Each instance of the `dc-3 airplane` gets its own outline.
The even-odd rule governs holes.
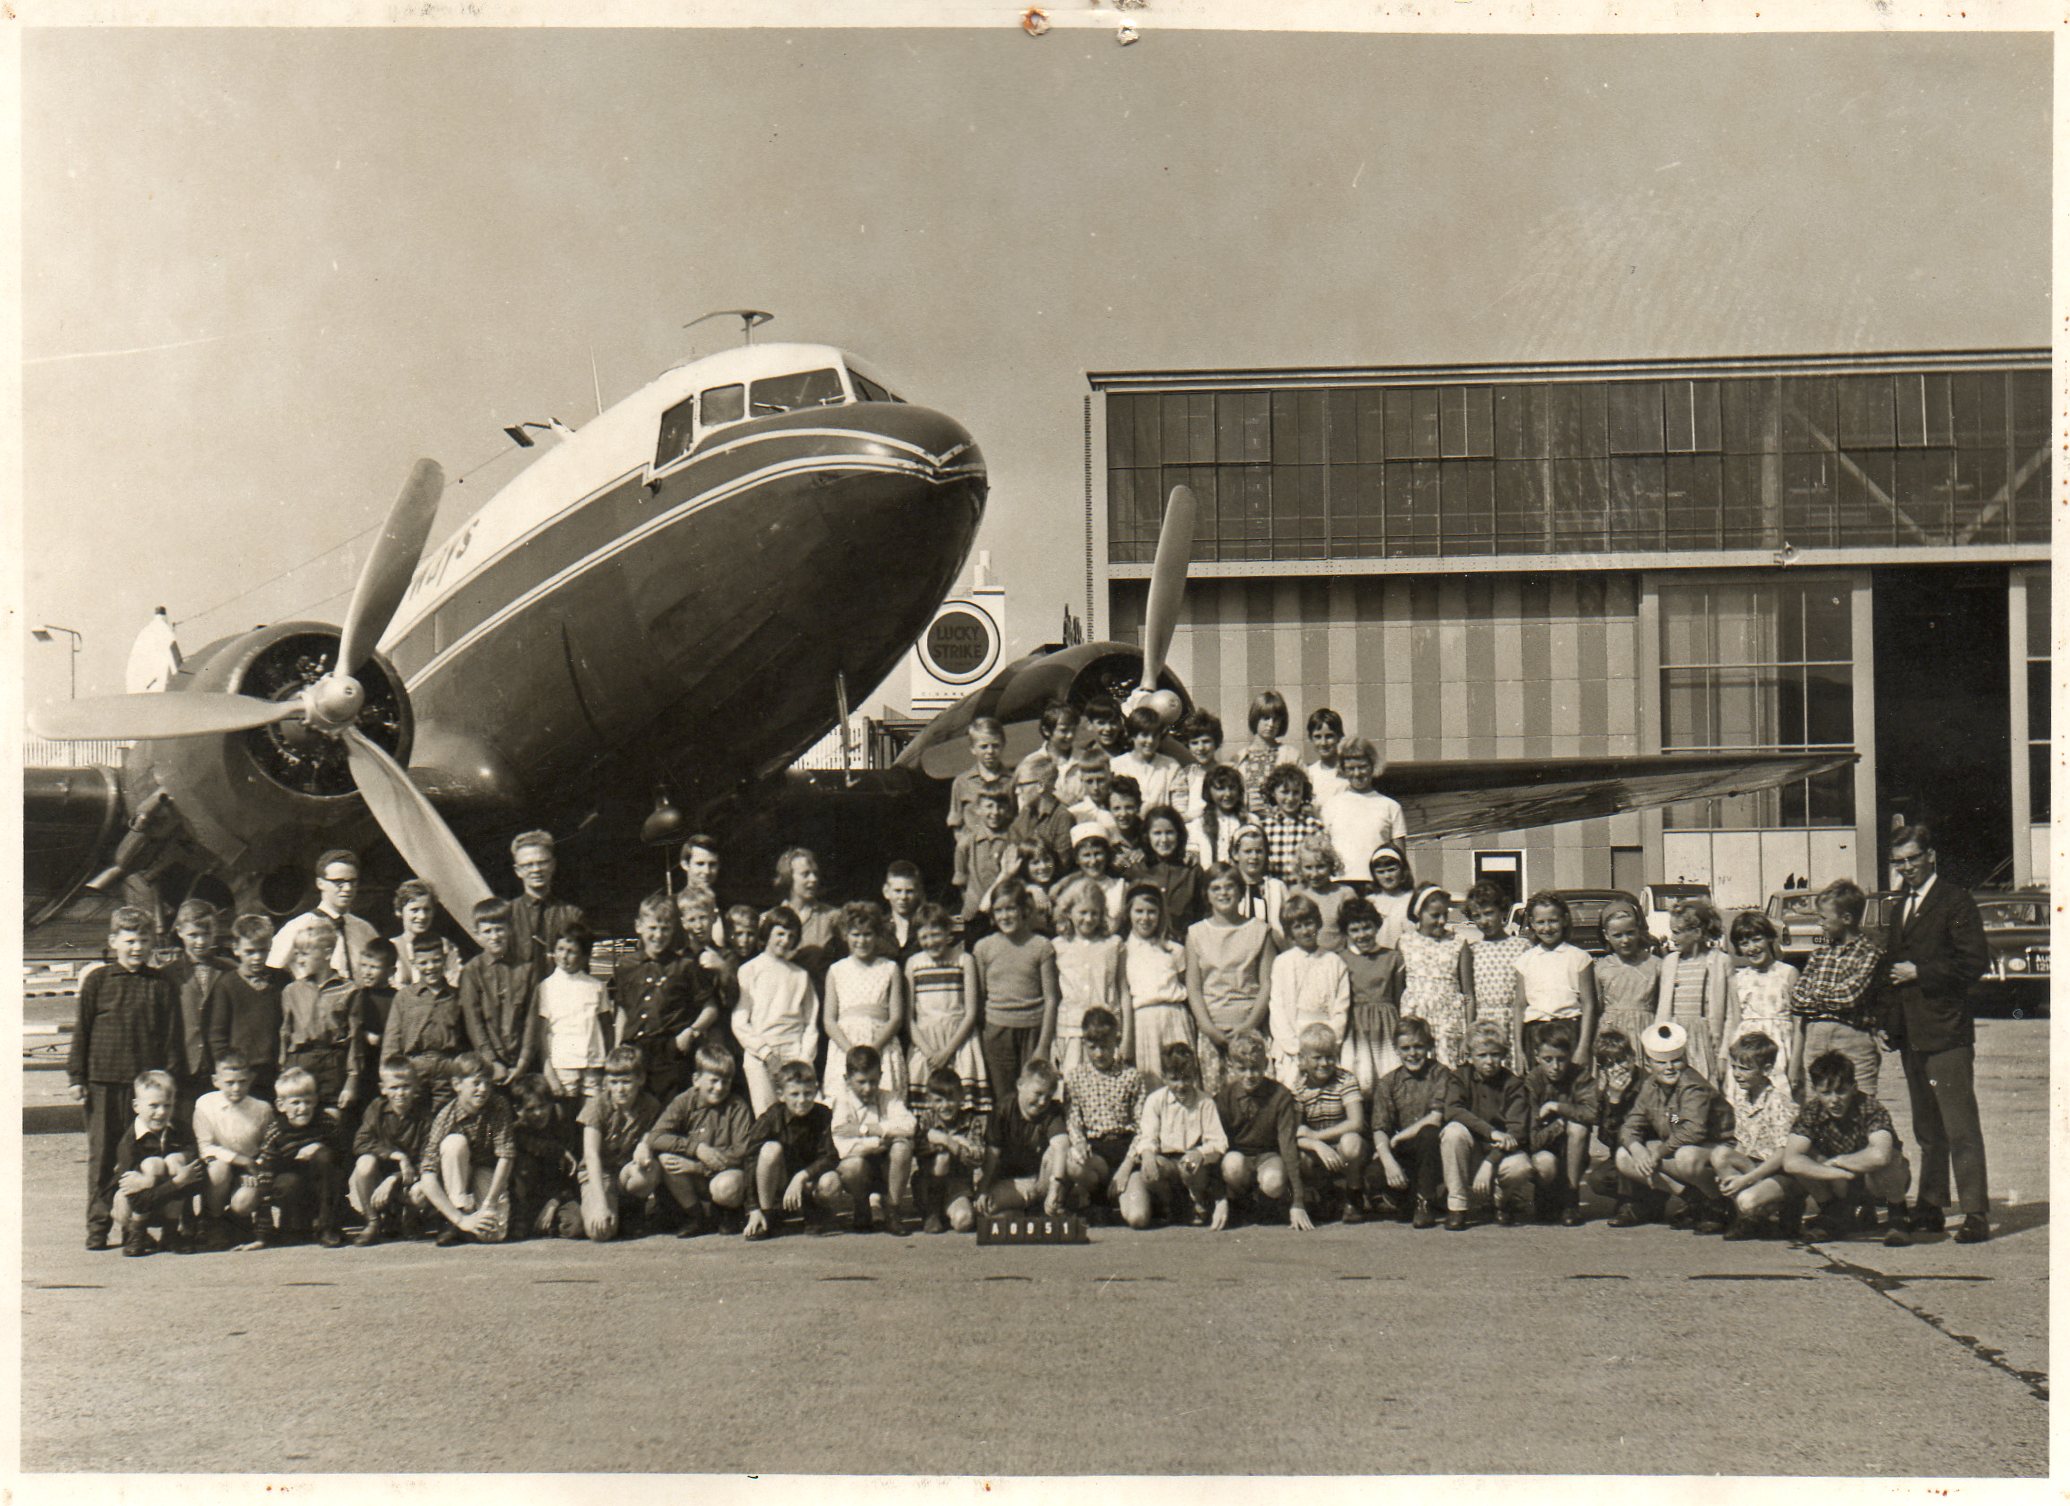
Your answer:
[[[1008,723],[1010,754],[1032,747],[1042,706],[1108,692],[1176,721],[1192,703],[1164,662],[1179,618],[1193,524],[1192,494],[1175,488],[1160,540],[1142,641],[1042,646],[934,720],[889,770],[785,776],[789,763],[836,724],[836,686],[875,687],[923,631],[972,550],[988,494],[984,459],[967,430],[944,412],[903,400],[871,366],[829,345],[773,343],[741,347],[677,366],[564,437],[428,554],[424,550],[445,482],[431,460],[413,467],[363,568],[342,623],[283,621],[217,640],[190,655],[166,692],[59,702],[31,715],[32,730],[55,740],[135,739],[119,767],[25,770],[25,919],[32,929],[86,900],[125,892],[169,905],[190,893],[279,916],[306,907],[312,860],[328,846],[369,846],[375,878],[425,877],[463,925],[490,888],[469,853],[498,854],[516,831],[541,826],[560,834],[567,889],[604,922],[622,921],[668,869],[653,848],[698,828],[719,833],[731,886],[753,893],[778,847],[799,841],[819,849],[833,892],[874,892],[886,855],[914,857],[936,883],[947,875],[946,780],[969,763],[963,731],[980,714]],[[1668,756],[1393,764],[1383,780],[1417,838],[1535,825],[1768,787],[1846,762],[1852,755]]]

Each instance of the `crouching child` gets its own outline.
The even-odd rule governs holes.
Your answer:
[[[419,1171],[432,1116],[428,1095],[409,1057],[397,1055],[385,1058],[379,1065],[379,1094],[362,1115],[352,1147],[355,1159],[347,1190],[348,1201],[365,1221],[350,1242],[359,1247],[374,1245],[385,1233],[396,1236],[414,1233],[415,1212],[428,1206]]]
[[[744,1170],[752,1122],[746,1106],[732,1091],[735,1068],[731,1054],[713,1042],[696,1046],[691,1085],[666,1105],[648,1132],[645,1144],[657,1167],[662,1188],[683,1216],[677,1236],[687,1238],[711,1231],[718,1216],[732,1217],[747,1201],[747,1176]]]
[[[1772,1075],[1779,1059],[1779,1043],[1762,1031],[1750,1031],[1736,1039],[1728,1050],[1729,1072],[1724,1093],[1733,1110],[1732,1138],[1713,1152],[1712,1160],[1721,1195],[1732,1200],[1738,1215],[1725,1237],[1733,1240],[1754,1237],[1765,1222],[1774,1217],[1785,1233],[1795,1234],[1803,1202],[1794,1185],[1782,1174],[1787,1155],[1789,1137],[1799,1109],[1786,1083]]]
[[[245,1249],[262,1248],[279,1236],[309,1228],[323,1247],[336,1248],[345,1242],[338,1226],[344,1179],[336,1120],[325,1112],[317,1077],[302,1067],[289,1067],[279,1073],[275,1083],[275,1114],[266,1127],[256,1168],[253,1240]]]
[[[510,1225],[510,1187],[516,1150],[514,1120],[508,1100],[492,1091],[496,1068],[479,1053],[470,1051],[455,1057],[448,1072],[454,1096],[436,1116],[426,1137],[418,1171],[428,1204],[444,1220],[435,1244],[448,1248],[469,1239],[492,1244],[506,1239]]]
[[[1375,1157],[1399,1217],[1412,1218],[1415,1228],[1428,1229],[1436,1226],[1435,1202],[1445,1181],[1441,1142],[1442,1130],[1463,1098],[1463,1086],[1451,1070],[1435,1059],[1433,1036],[1427,1023],[1417,1015],[1401,1018],[1393,1038],[1399,1065],[1379,1078],[1373,1093],[1372,1119]]]
[[[755,1203],[746,1220],[743,1236],[750,1241],[765,1240],[780,1232],[784,1214],[799,1213],[809,1225],[817,1222],[820,1212],[819,1191],[824,1179],[838,1164],[832,1137],[833,1110],[817,1100],[818,1077],[810,1062],[793,1060],[776,1065],[772,1078],[777,1097],[756,1119],[748,1134],[754,1163]]]
[[[1298,1141],[1303,1183],[1342,1203],[1344,1223],[1363,1223],[1368,1216],[1365,1181],[1371,1155],[1365,1100],[1354,1071],[1339,1064],[1340,1044],[1332,1027],[1318,1021],[1300,1031],[1294,1096],[1300,1117]]]
[[[1732,1134],[1731,1108],[1709,1083],[1687,1064],[1688,1032],[1670,1021],[1649,1026],[1640,1039],[1646,1058],[1646,1078],[1623,1125],[1616,1163],[1626,1190],[1610,1222],[1615,1227],[1628,1227],[1644,1221],[1632,1204],[1647,1193],[1681,1197],[1698,1233],[1721,1233],[1730,1221],[1731,1205],[1720,1197],[1711,1155]]]
[[[915,1115],[913,1195],[924,1233],[969,1232],[975,1224],[973,1178],[985,1161],[985,1116],[966,1106],[966,1085],[955,1066],[942,1066],[927,1077]]]
[[[1182,1041],[1168,1044],[1163,1049],[1164,1085],[1151,1093],[1144,1104],[1139,1132],[1116,1176],[1123,1186],[1122,1217],[1131,1228],[1146,1228],[1157,1211],[1175,1219],[1182,1197],[1190,1204],[1190,1221],[1197,1227],[1209,1223],[1209,1201],[1221,1159],[1229,1145],[1214,1099],[1202,1090],[1199,1062],[1194,1048]]]
[[[558,1098],[544,1073],[531,1073],[517,1079],[511,1087],[515,1147],[511,1183],[512,1232],[519,1236],[580,1238],[583,1232],[577,1176],[581,1161],[582,1129],[575,1121],[574,1113]]]
[[[1510,1032],[1491,1020],[1474,1025],[1468,1037],[1469,1063],[1461,1097],[1442,1129],[1440,1141],[1448,1203],[1445,1228],[1456,1231],[1468,1227],[1473,1196],[1485,1190],[1492,1200],[1498,1225],[1515,1225],[1521,1207],[1532,1195],[1536,1171],[1524,1139],[1529,1127],[1529,1097],[1523,1082],[1509,1067]],[[1534,1046],[1545,1031],[1532,1032]]]
[[[174,1112],[177,1087],[171,1073],[154,1068],[139,1075],[134,1082],[132,1124],[117,1145],[111,1201],[115,1231],[119,1233],[124,1256],[142,1256],[151,1252],[150,1229],[159,1230],[159,1249],[184,1251],[189,1204],[203,1184],[203,1167],[190,1134],[179,1126]]]
[[[1221,1193],[1215,1202],[1210,1225],[1218,1231],[1228,1226],[1236,1203],[1287,1203],[1289,1227],[1312,1232],[1298,1144],[1300,1113],[1291,1091],[1270,1076],[1271,1054],[1265,1038],[1255,1031],[1239,1031],[1230,1039],[1224,1081],[1214,1100],[1229,1145],[1220,1161]]]
[[[1046,1055],[1030,1056],[1021,1068],[1015,1092],[995,1109],[988,1127],[986,1160],[979,1174],[975,1207],[982,1213],[1012,1211],[1040,1206],[1050,1217],[1062,1212],[1068,1176],[1069,1135],[1065,1110],[1056,1100],[1057,1073]]]
[[[1082,1059],[1067,1075],[1068,1174],[1073,1193],[1103,1217],[1109,1200],[1117,1205],[1125,1188],[1117,1175],[1139,1130],[1141,1111],[1150,1094],[1150,1083],[1137,1068],[1120,1061],[1122,1028],[1116,1014],[1097,1005],[1086,1010],[1080,1023]]]
[[[605,1056],[603,1090],[586,1101],[577,1119],[583,1130],[583,1150],[578,1175],[583,1233],[594,1242],[616,1239],[622,1229],[621,1202],[628,1198],[641,1207],[660,1185],[660,1169],[650,1150],[642,1154],[645,1135],[659,1116],[660,1105],[644,1086],[654,1077],[648,1056],[637,1046],[620,1045]]]
[[[1854,1204],[1881,1201],[1890,1205],[1890,1222],[1884,1243],[1895,1246],[1908,1244],[1903,1203],[1911,1172],[1887,1109],[1878,1100],[1859,1091],[1853,1061],[1843,1052],[1833,1049],[1814,1058],[1806,1068],[1807,1094],[1790,1129],[1784,1170],[1790,1180],[1819,1206],[1811,1232],[1818,1238],[1836,1238],[1854,1230]]]
[[[1579,1226],[1584,1222],[1579,1195],[1589,1166],[1592,1133],[1601,1116],[1601,1099],[1594,1079],[1574,1061],[1574,1031],[1565,1021],[1552,1021],[1537,1035],[1532,1066],[1525,1079],[1529,1117],[1526,1137],[1536,1179],[1538,1216],[1542,1222],[1556,1215],[1562,1226]],[[1613,1035],[1629,1060],[1629,1048],[1621,1035]]]
[[[203,1095],[194,1107],[192,1123],[197,1150],[204,1163],[202,1246],[214,1252],[230,1248],[235,1241],[225,1227],[231,1216],[248,1225],[258,1204],[255,1169],[267,1126],[273,1115],[272,1105],[252,1094],[255,1071],[245,1054],[230,1047],[215,1058],[213,1078],[216,1091]]]
[[[913,1167],[915,1120],[904,1100],[881,1085],[883,1059],[878,1048],[860,1043],[845,1053],[843,1086],[834,1094],[832,1133],[838,1161],[831,1186],[822,1176],[822,1201],[831,1201],[844,1190],[850,1200],[852,1228],[857,1232],[871,1231],[873,1210],[879,1210],[885,1231],[902,1238],[908,1233],[902,1209]]]

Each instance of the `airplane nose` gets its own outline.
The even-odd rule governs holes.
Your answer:
[[[903,455],[922,465],[937,484],[978,482],[981,497],[986,468],[982,453],[966,428],[954,418],[931,408],[901,403],[860,404],[854,411],[860,426],[880,440],[886,455]]]

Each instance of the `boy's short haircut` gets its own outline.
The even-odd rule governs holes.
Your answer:
[[[1058,774],[1056,760],[1044,750],[1038,749],[1022,759],[1015,769],[1014,780],[1016,785],[1031,784],[1045,790],[1053,790]]]
[[[1298,1034],[1299,1045],[1305,1049],[1316,1049],[1333,1058],[1341,1046],[1335,1031],[1326,1023],[1317,1020],[1304,1027]]]
[[[881,903],[869,900],[855,900],[842,906],[838,919],[838,929],[843,936],[859,931],[869,933],[881,943],[891,936],[890,918]]]
[[[1296,764],[1280,764],[1273,769],[1263,783],[1263,793],[1268,801],[1273,801],[1281,790],[1292,787],[1299,792],[1301,804],[1306,805],[1311,802],[1313,793],[1312,783],[1306,771]]]
[[[1193,1047],[1182,1040],[1163,1046],[1161,1053],[1161,1061],[1166,1081],[1188,1084],[1197,1084],[1200,1079],[1197,1053]]]
[[[686,864],[694,852],[700,850],[710,852],[716,857],[719,851],[716,839],[711,835],[704,833],[695,833],[684,840],[679,850],[679,864]]]
[[[917,864],[908,859],[898,859],[889,864],[886,870],[886,881],[897,880],[909,880],[919,884],[922,880],[922,872]]]
[[[1255,734],[1264,720],[1273,715],[1278,718],[1283,730],[1292,724],[1288,706],[1283,696],[1275,690],[1268,689],[1259,693],[1250,704],[1248,711],[1248,727]]]
[[[595,940],[594,934],[587,926],[578,923],[570,926],[562,932],[559,940],[574,943],[583,957],[587,958],[592,952]]]
[[[1080,1028],[1083,1039],[1089,1042],[1103,1041],[1110,1042],[1118,1040],[1120,1033],[1120,1022],[1113,1012],[1102,1007],[1096,1006],[1086,1009],[1081,1019]]]
[[[1765,939],[1772,943],[1778,941],[1779,933],[1773,922],[1764,914],[1758,911],[1744,911],[1735,918],[1730,929],[1730,938],[1735,945],[1758,938]]]
[[[476,902],[470,914],[474,925],[496,924],[509,926],[513,909],[508,901],[497,897],[490,897]]]
[[[416,934],[412,939],[410,951],[413,957],[431,954],[443,957],[446,943],[440,936],[433,932],[428,931]]]
[[[916,936],[926,930],[936,928],[953,931],[952,913],[944,906],[931,901],[918,906],[911,920],[912,934]]]
[[[1046,1057],[1031,1057],[1023,1066],[1018,1079],[1018,1083],[1038,1082],[1053,1090],[1058,1082],[1058,1074],[1053,1064]]]
[[[1038,730],[1045,740],[1066,722],[1075,723],[1081,720],[1081,714],[1075,706],[1065,700],[1055,700],[1044,706],[1038,718]]]
[[[416,1069],[411,1059],[406,1055],[399,1053],[392,1053],[382,1058],[379,1064],[379,1071],[383,1074],[392,1074],[397,1075],[414,1074]]]
[[[318,1085],[313,1075],[301,1067],[291,1067],[279,1073],[275,1080],[274,1089],[276,1099],[305,1094],[315,1096],[318,1091]]]
[[[1764,1032],[1756,1030],[1746,1032],[1733,1041],[1728,1051],[1729,1058],[1737,1065],[1757,1067],[1764,1071],[1772,1070],[1780,1056],[1778,1043]]]
[[[1377,929],[1381,924],[1377,910],[1366,897],[1355,895],[1343,902],[1338,911],[1338,924],[1341,931],[1348,932],[1354,924],[1371,925]]]
[[[491,1077],[491,1070],[486,1059],[479,1052],[467,1051],[458,1054],[451,1059],[448,1068],[448,1074],[451,1080],[456,1083],[474,1079],[486,1081]]]
[[[762,945],[766,947],[773,932],[778,929],[788,930],[794,937],[802,937],[802,922],[796,911],[787,904],[779,904],[761,912],[756,924],[756,933]]]
[[[1121,721],[1121,713],[1118,701],[1111,694],[1099,693],[1087,698],[1084,709],[1084,717],[1088,720],[1099,719]]]
[[[1816,903],[1819,907],[1832,909],[1852,926],[1860,926],[1866,909],[1866,895],[1860,885],[1849,879],[1841,878],[1829,883],[1818,892]]]
[[[157,927],[150,914],[139,906],[120,906],[109,915],[109,937],[125,933],[155,936]]]
[[[967,737],[972,739],[981,734],[997,737],[1003,740],[1006,732],[999,718],[988,716],[974,717],[967,727]]]
[[[878,1048],[865,1044],[856,1046],[846,1054],[844,1073],[847,1077],[863,1076],[876,1078],[882,1071],[882,1055]]]
[[[362,868],[361,859],[355,851],[341,848],[327,850],[317,859],[312,871],[314,875],[320,878],[327,868],[335,864],[344,864],[350,866],[357,872]]]
[[[624,1077],[644,1075],[645,1065],[643,1055],[638,1048],[630,1045],[619,1045],[606,1054],[604,1065],[606,1076]]]
[[[393,910],[399,919],[408,906],[421,900],[435,902],[436,896],[432,886],[420,879],[411,878],[398,885],[393,896]]]
[[[1807,1069],[1807,1077],[1811,1087],[1828,1088],[1843,1086],[1853,1087],[1858,1083],[1853,1061],[1840,1051],[1828,1051],[1811,1060]]]
[[[1189,743],[1198,738],[1211,738],[1217,747],[1224,741],[1225,733],[1219,718],[1211,711],[1200,708],[1196,708],[1182,719],[1175,730],[1175,734],[1181,741]]]
[[[1573,1027],[1565,1021],[1550,1022],[1537,1036],[1537,1047],[1555,1046],[1571,1059],[1578,1043]]]
[[[176,909],[174,921],[175,929],[194,923],[204,921],[214,923],[218,918],[218,912],[214,906],[203,900],[191,898],[182,902]]]
[[[555,851],[556,844],[555,839],[549,831],[535,829],[521,833],[512,839],[509,849],[511,856],[514,860],[523,849],[536,847],[543,848],[551,854]]]
[[[1142,798],[1141,783],[1131,775],[1117,775],[1112,778],[1110,788],[1110,801],[1115,798],[1125,796],[1132,798],[1140,808]]]
[[[1364,736],[1352,736],[1341,742],[1338,752],[1339,767],[1348,760],[1364,760],[1377,771],[1382,765],[1374,744]]]
[[[1263,1068],[1269,1064],[1269,1049],[1263,1036],[1253,1030],[1241,1030],[1233,1034],[1226,1049],[1226,1058],[1231,1066]]]
[[[1016,879],[1003,881],[994,889],[992,899],[993,910],[995,914],[1001,905],[1010,903],[1025,910],[1028,899],[1028,888]]]
[[[1599,1067],[1619,1065],[1633,1061],[1636,1055],[1634,1045],[1623,1032],[1614,1028],[1605,1028],[1598,1033],[1593,1042],[1592,1055],[1594,1064]]]
[[[1084,773],[1095,771],[1111,771],[1112,761],[1106,751],[1096,746],[1089,750],[1078,759],[1078,766],[1082,777]]]
[[[1508,1030],[1491,1020],[1483,1020],[1475,1023],[1469,1032],[1468,1047],[1470,1052],[1486,1048],[1495,1048],[1506,1052],[1510,1039]]]
[[[1463,896],[1463,904],[1470,910],[1478,908],[1494,911],[1498,916],[1505,914],[1508,908],[1506,891],[1494,884],[1485,880],[1472,885]]]
[[[511,1092],[520,1107],[551,1106],[555,1103],[554,1095],[543,1073],[529,1073],[515,1081],[511,1086]]]
[[[1307,734],[1312,738],[1318,730],[1328,729],[1341,737],[1344,731],[1344,724],[1341,715],[1330,707],[1319,707],[1307,717],[1306,728]]]
[[[1927,823],[1923,821],[1900,827],[1893,833],[1890,845],[1892,850],[1906,845],[1916,845],[1924,852],[1935,852],[1934,837]]]
[[[1011,815],[1015,812],[1015,802],[1010,790],[982,789],[972,799],[972,805],[988,802],[997,803]]]
[[[291,947],[294,952],[328,953],[336,946],[339,935],[338,927],[327,918],[318,918],[304,925],[296,935]]]
[[[952,1066],[944,1065],[930,1073],[926,1082],[926,1089],[935,1096],[961,1106],[964,1089],[961,1078]]]
[[[673,923],[676,918],[676,907],[674,898],[666,890],[651,892],[641,900],[637,910],[637,921],[661,920]]]
[[[258,914],[247,914],[238,917],[231,927],[231,932],[235,941],[254,945],[265,945],[270,943],[275,932],[274,924],[269,917]]]
[[[373,958],[383,962],[392,967],[398,956],[397,948],[389,938],[376,937],[369,940],[361,949],[361,958]]]
[[[232,1048],[216,1054],[214,1065],[217,1073],[225,1070],[248,1071],[252,1069],[249,1058],[242,1052]]]
[[[1406,1039],[1430,1048],[1434,1043],[1432,1032],[1426,1021],[1417,1016],[1403,1016],[1394,1032],[1397,1045]]]
[[[1674,920],[1690,919],[1697,923],[1708,938],[1714,940],[1721,936],[1724,929],[1722,917],[1716,906],[1709,901],[1698,897],[1683,899],[1672,907],[1671,915]]]
[[[1320,925],[1322,918],[1320,907],[1311,897],[1302,893],[1289,894],[1282,905],[1281,919],[1282,929],[1289,930],[1296,924],[1312,923]]]
[[[696,1069],[712,1072],[726,1078],[730,1085],[735,1069],[735,1063],[731,1053],[715,1042],[707,1040],[699,1043],[693,1055],[693,1064]]]
[[[719,902],[715,893],[711,888],[700,883],[691,883],[676,894],[675,902],[679,915],[696,908],[702,908],[715,918],[719,912]]]
[[[1126,728],[1131,738],[1146,735],[1158,735],[1162,732],[1163,719],[1147,706],[1141,706],[1129,714],[1126,720]]]
[[[818,1084],[818,1077],[812,1063],[800,1060],[790,1060],[779,1064],[774,1073],[775,1081],[779,1089],[794,1086],[804,1086],[816,1088]]]
[[[150,1090],[163,1090],[169,1093],[175,1091],[175,1083],[170,1073],[160,1069],[147,1069],[135,1078],[133,1084],[133,1092],[137,1097]]]

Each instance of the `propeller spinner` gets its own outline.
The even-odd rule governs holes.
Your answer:
[[[492,893],[462,846],[404,769],[356,726],[368,698],[358,677],[408,590],[436,514],[445,481],[441,467],[422,458],[412,468],[361,571],[340,633],[336,661],[322,677],[274,701],[236,694],[175,692],[90,698],[44,707],[28,717],[32,731],[55,740],[156,740],[235,733],[281,723],[299,722],[306,733],[342,741],[353,780],[384,833],[416,874],[432,884],[444,906],[464,925],[471,925],[473,905]]]

